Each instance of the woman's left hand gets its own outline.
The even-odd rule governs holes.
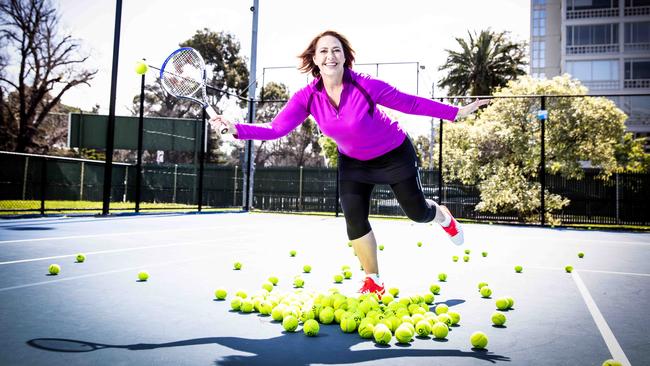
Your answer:
[[[477,100],[465,106],[461,107],[460,108],[457,114],[456,120],[457,119],[462,118],[467,116],[475,112],[481,106],[489,104],[492,101],[489,99],[483,99],[481,100],[477,99]]]

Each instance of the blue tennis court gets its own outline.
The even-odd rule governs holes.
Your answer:
[[[5,339],[0,345],[0,365],[172,364],[177,365],[316,365],[324,364],[439,365],[509,364],[514,365],[599,365],[610,357],[631,365],[650,365],[650,344],[645,333],[650,324],[650,233],[557,229],[520,226],[465,224],[466,245],[455,248],[439,227],[397,219],[370,219],[379,243],[386,248],[379,253],[381,275],[388,287],[398,287],[401,297],[427,293],[432,283],[442,287],[430,309],[443,302],[462,316],[444,340],[417,337],[407,344],[398,344],[394,337],[385,347],[355,333],[343,333],[337,324],[321,325],[318,337],[306,337],[300,325],[295,333],[284,331],[282,324],[256,312],[246,314],[230,310],[230,301],[240,289],[254,295],[271,275],[280,279],[272,294],[325,293],[334,288],[346,296],[354,296],[364,275],[347,241],[343,217],[256,213],[215,213],[96,217],[51,217],[0,220],[0,321]],[[504,296],[513,297],[514,307],[506,312],[506,327],[492,327],[491,316],[496,310],[495,299]],[[490,338],[485,350],[473,349],[468,338],[475,331],[482,331]],[[337,285],[332,279],[344,264],[351,266],[353,277]],[[478,282],[487,282],[493,293],[490,298],[482,298],[477,289]],[[214,300],[214,290],[223,287],[229,292],[225,301]],[[305,280],[304,290],[293,288],[293,279],[298,274]],[[54,263],[61,265],[61,273],[49,276],[48,267]],[[151,274],[147,282],[138,281],[137,274],[144,269]],[[85,263],[74,263],[77,252],[86,254]],[[312,273],[302,273],[304,264],[312,265]],[[241,271],[232,270],[235,261],[243,263]],[[465,248],[470,250],[468,263],[462,260]],[[444,283],[437,279],[442,271],[449,276]],[[523,267],[521,274],[514,271],[515,264]],[[566,264],[574,267],[572,274],[565,271]]]

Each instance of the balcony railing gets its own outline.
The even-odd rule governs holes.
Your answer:
[[[606,9],[597,9],[575,10],[568,10],[566,15],[567,19],[581,19],[590,18],[613,17],[617,17],[619,14],[619,8],[608,8]]]
[[[618,89],[619,87],[619,81],[617,80],[599,80],[597,81],[582,81],[583,84],[591,90],[597,90]]]
[[[635,16],[646,15],[650,15],[650,6],[642,6],[640,7],[626,7],[624,10],[624,15],[627,16]]]
[[[644,42],[646,43],[625,43],[624,46],[624,51],[627,52],[632,51],[630,52],[643,51],[650,51],[650,43]]]
[[[620,48],[618,44],[597,44],[595,45],[590,45],[568,46],[566,48],[566,53],[571,55],[580,54],[603,53],[615,53],[619,52],[619,48]]]
[[[650,79],[628,79],[624,80],[624,88],[635,88],[633,89],[640,88],[650,88]]]

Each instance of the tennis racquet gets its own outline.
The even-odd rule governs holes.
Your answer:
[[[205,63],[201,55],[196,49],[189,47],[184,47],[176,50],[169,55],[164,62],[160,70],[160,81],[163,88],[166,92],[176,97],[193,101],[202,105],[210,117],[213,118],[217,116],[216,111],[207,103],[206,84],[206,70]],[[226,127],[220,131],[223,135],[228,132],[228,128]]]

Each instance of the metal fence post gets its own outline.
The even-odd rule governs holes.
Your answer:
[[[298,206],[297,208],[298,210],[302,210],[303,206],[302,203],[303,197],[302,199],[303,183],[303,166],[300,166],[299,171],[299,193],[297,205]]]
[[[177,176],[178,164],[174,164],[174,168],[173,187],[173,192],[172,203],[176,203],[176,199],[177,181]]]
[[[144,122],[144,116],[143,118],[144,110],[145,88],[145,73],[141,77],[140,101],[139,116],[137,150],[136,170],[135,189],[135,212],[139,214],[140,208],[141,195],[142,175],[142,160],[143,144]]]
[[[29,166],[29,156],[26,156],[25,159],[24,172],[23,176],[22,195],[22,200],[25,200],[26,194],[27,179]]]
[[[542,95],[541,100],[541,113],[538,115],[540,120],[541,126],[540,136],[541,141],[540,162],[540,186],[541,184],[540,200],[541,208],[540,206],[541,223],[542,227],[546,225],[545,214],[545,188],[546,184],[545,155],[545,122],[547,118],[546,107],[546,97]]]
[[[47,182],[47,158],[43,158],[43,160],[41,170],[41,201],[40,214],[43,215],[45,214],[45,201]]]
[[[85,166],[85,162],[83,161],[81,162],[80,173],[80,185],[79,200],[82,201],[83,201],[84,180]]]
[[[234,189],[233,192],[233,206],[236,206],[237,198],[237,190],[238,186],[237,181],[238,167],[236,164],[235,166],[233,178]]]
[[[201,212],[202,209],[203,193],[204,167],[205,163],[205,153],[207,149],[207,133],[206,112],[204,108],[202,115],[202,139],[201,150],[199,156],[199,170],[198,193],[198,212]]]

